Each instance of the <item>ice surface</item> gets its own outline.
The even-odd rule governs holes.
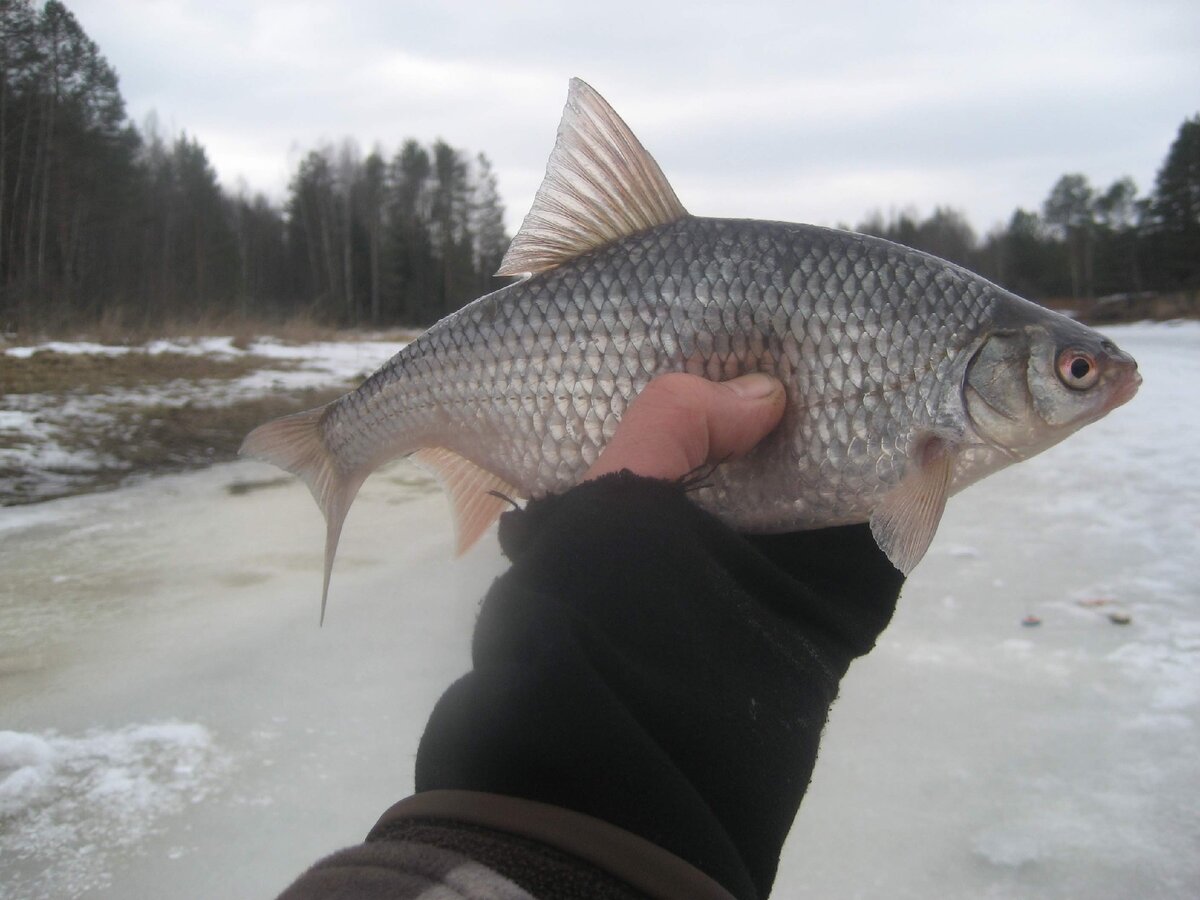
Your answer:
[[[439,693],[469,666],[469,640],[479,598],[501,564],[492,539],[454,563],[448,507],[427,478],[401,465],[369,479],[346,524],[325,627],[317,629],[323,527],[307,490],[264,465],[241,463],[145,482],[119,491],[0,511],[0,727],[13,731],[1,741],[0,880],[56,897],[270,897],[317,857],[362,838],[379,814],[412,789],[412,759],[424,721]],[[781,861],[776,898],[1175,898],[1193,896],[1200,879],[1200,599],[1195,588],[1200,545],[1200,425],[1194,398],[1200,372],[1200,324],[1107,328],[1140,362],[1146,383],[1134,402],[1043,455],[990,478],[953,499],[930,553],[906,586],[899,612],[873,653],[853,665],[827,728],[813,782]],[[19,858],[9,848],[40,809],[50,809],[74,853]],[[151,722],[206,736],[193,757],[186,740],[165,740],[161,767],[136,735]],[[120,824],[126,788],[132,797],[158,797],[139,836]],[[1088,598],[1108,598],[1133,619],[1121,627],[1106,618],[1111,606],[1081,607]],[[1030,612],[1043,619],[1039,628],[1021,628]]]
[[[783,856],[778,893],[783,896],[894,897],[1104,898],[1193,896],[1200,881],[1200,814],[1194,802],[1200,782],[1200,598],[1195,587],[1200,548],[1200,423],[1193,398],[1200,373],[1200,322],[1114,327],[1105,331],[1138,359],[1146,384],[1132,403],[1050,451],[984,481],[953,500],[929,555],[907,584],[898,614],[873,654],[853,665],[828,727],[813,783]],[[1108,598],[1132,615],[1132,624],[1117,627],[1106,618],[1110,607],[1081,608],[1085,598]],[[1033,611],[1044,621],[1037,629],[1021,629],[1019,619]]]
[[[452,561],[452,529],[446,503],[428,477],[404,466],[381,472],[366,485],[347,523],[325,627],[317,628],[323,527],[308,491],[298,482],[278,484],[279,472],[259,463],[241,463],[153,479],[119,490],[0,510],[0,522],[17,519],[0,540],[0,727],[24,736],[7,740],[1,779],[55,734],[83,741],[93,728],[106,736],[165,719],[191,723],[210,735],[212,755],[196,762],[191,776],[208,792],[200,803],[171,801],[192,796],[168,777],[174,763],[136,784],[165,788],[152,825],[138,837],[104,836],[91,827],[106,815],[102,802],[77,803],[66,781],[46,781],[35,767],[14,781],[0,825],[0,884],[22,884],[19,897],[272,896],[304,867],[337,845],[358,841],[387,805],[411,789],[411,761],[424,718],[439,692],[465,669],[477,601],[499,564],[495,548],[480,548],[458,563]],[[66,841],[87,849],[63,865],[67,853],[19,856],[9,850],[43,803],[54,803]],[[93,768],[97,788],[121,786],[129,775],[131,750]],[[37,796],[18,792],[22,778],[40,784]]]
[[[50,898],[79,895],[108,887],[107,859],[112,853],[138,846],[159,829],[162,818],[205,800],[226,764],[207,729],[194,723],[165,722],[130,726],[110,731],[94,729],[79,737],[0,731],[0,861],[3,865],[6,896]]]

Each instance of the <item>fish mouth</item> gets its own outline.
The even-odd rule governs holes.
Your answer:
[[[1136,362],[1134,368],[1130,373],[1116,389],[1112,395],[1111,408],[1116,408],[1129,402],[1137,393],[1143,381],[1142,376],[1136,370]]]
[[[1136,394],[1143,380],[1138,370],[1137,360],[1106,341],[1102,348],[1108,352],[1108,365],[1111,366],[1112,378],[1116,385],[1110,397],[1109,410],[1114,409],[1129,402]]]
[[[1138,364],[1135,358],[1122,350],[1109,340],[1103,339],[1099,345],[1103,356],[1102,366],[1108,370],[1108,376],[1115,384],[1107,408],[1111,410],[1128,402],[1135,396],[1143,380],[1138,370]]]

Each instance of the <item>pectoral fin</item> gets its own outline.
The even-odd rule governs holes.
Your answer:
[[[447,492],[452,505],[456,539],[456,555],[461,555],[469,549],[506,508],[507,502],[496,494],[512,497],[520,496],[521,492],[503,479],[480,467],[452,450],[440,447],[429,447],[414,452],[410,458],[434,474]]]
[[[877,543],[897,569],[907,575],[924,556],[933,538],[943,513],[955,465],[955,454],[949,445],[940,438],[932,437],[921,446],[916,463],[895,488],[887,494],[871,516],[870,526]]]

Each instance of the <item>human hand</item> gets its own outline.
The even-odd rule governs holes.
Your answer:
[[[584,477],[584,481],[625,469],[642,476],[669,480],[683,477],[706,463],[716,463],[746,454],[778,424],[785,406],[785,390],[778,380],[758,372],[720,383],[684,373],[672,373],[655,378],[630,405],[610,442]]]

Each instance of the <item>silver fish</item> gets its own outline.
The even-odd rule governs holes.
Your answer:
[[[922,559],[950,494],[1013,462],[1035,455],[1130,399],[1141,382],[1133,359],[1083,325],[1024,300],[958,266],[882,239],[806,225],[690,216],[658,167],[622,120],[592,88],[574,79],[545,178],[498,274],[525,277],[475,301],[432,327],[352,392],[323,407],[264,424],[248,436],[241,451],[298,474],[307,482],[328,520],[322,614],[340,530],[350,504],[367,475],[388,459],[407,455],[439,475],[453,502],[459,552],[469,547],[506,507],[497,494],[527,497],[565,490],[577,482],[606,446],[630,401],[658,374],[683,371],[722,381],[756,370],[774,375],[786,385],[788,401],[782,424],[747,457],[721,465],[693,498],[732,525],[750,532],[778,532],[868,521],[883,552],[906,574]]]

